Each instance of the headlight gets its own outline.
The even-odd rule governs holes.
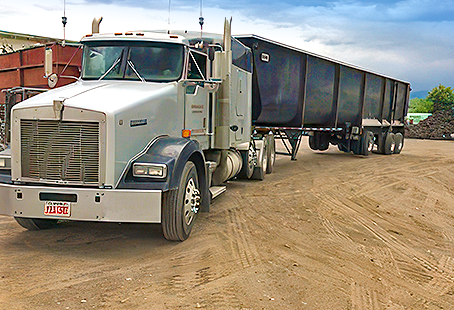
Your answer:
[[[162,178],[166,178],[167,174],[167,166],[164,164],[139,163],[138,163],[134,163],[133,168],[133,176],[136,177],[143,177]]]

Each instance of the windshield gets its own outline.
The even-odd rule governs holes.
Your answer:
[[[118,79],[161,82],[177,81],[181,77],[183,68],[183,46],[178,44],[139,42],[134,42],[105,41],[101,42],[89,42],[84,45],[84,49],[82,69],[82,79],[89,80],[107,80]]]

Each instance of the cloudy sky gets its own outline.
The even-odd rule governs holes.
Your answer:
[[[255,34],[312,52],[357,65],[393,77],[411,82],[414,91],[426,91],[441,84],[454,87],[454,0],[367,0],[363,1],[349,0],[330,1],[296,0],[273,1],[267,0],[237,0],[225,1],[203,0],[204,31],[222,33],[224,17],[233,18],[232,30],[234,34]],[[103,17],[101,32],[122,32],[130,30],[175,29],[199,30],[200,0],[171,0],[169,13],[169,1],[140,0],[65,0],[23,0],[17,0],[4,3],[0,12],[0,30],[60,38],[64,36],[61,18],[65,9],[68,20],[66,27],[66,39],[77,40],[91,32],[91,23],[94,17]]]

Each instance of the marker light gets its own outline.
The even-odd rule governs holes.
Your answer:
[[[182,137],[185,138],[190,138],[191,136],[191,130],[187,129],[183,129],[182,132]]]

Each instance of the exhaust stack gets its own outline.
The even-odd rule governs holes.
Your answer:
[[[101,18],[94,18],[92,22],[92,34],[99,33],[99,28],[100,24],[103,19],[103,17],[99,17]]]

